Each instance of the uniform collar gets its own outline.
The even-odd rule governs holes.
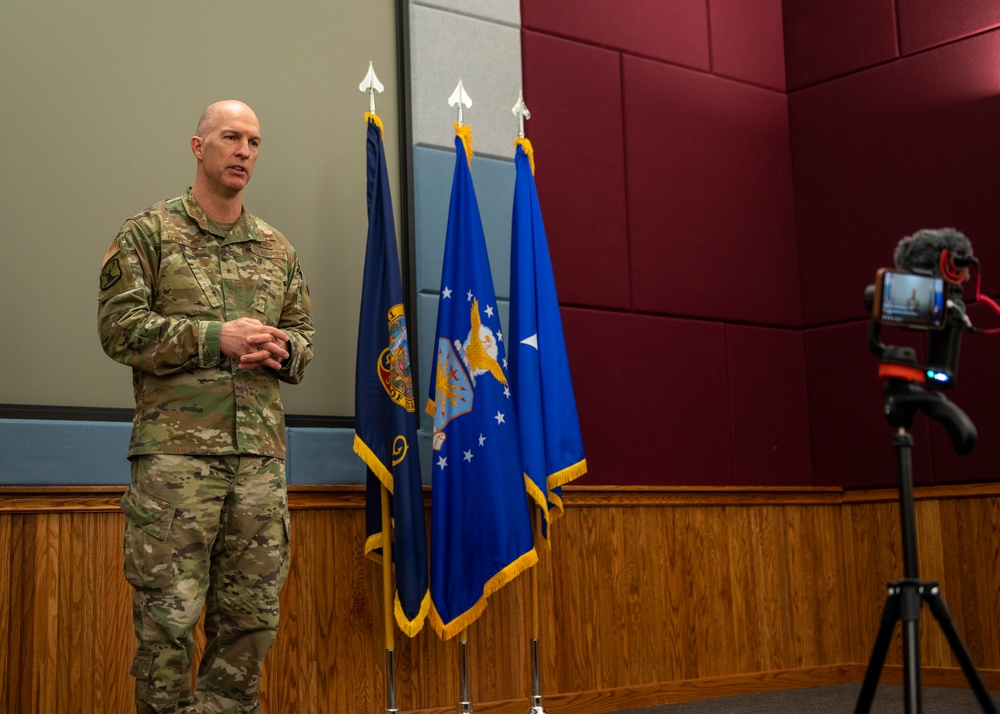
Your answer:
[[[226,243],[244,242],[249,240],[260,241],[268,240],[267,236],[262,235],[260,228],[260,223],[253,214],[243,208],[240,218],[236,222],[232,229],[228,234],[216,223],[208,218],[189,187],[181,198],[185,209],[190,218],[205,232],[215,235]]]

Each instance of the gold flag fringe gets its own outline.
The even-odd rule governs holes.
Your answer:
[[[471,160],[473,156],[473,150],[472,146],[473,140],[471,126],[466,124],[460,124],[456,121],[454,125],[455,127],[456,135],[460,137],[465,148],[468,163],[471,168]]]
[[[382,122],[380,118],[375,114],[371,112],[365,112],[365,122],[374,122],[377,127],[378,127],[384,140],[384,127]]]
[[[404,614],[397,590],[395,601],[394,612],[399,629],[410,638],[414,637],[422,628],[430,607],[430,591],[426,591],[421,603],[420,609],[415,617],[411,620]],[[354,443],[354,450],[391,494],[393,490],[393,475],[381,462],[362,439],[356,433]],[[366,538],[364,552],[365,556],[376,563],[382,563],[382,556],[380,552],[384,544],[384,533],[380,531]],[[393,529],[393,540],[395,540]]]
[[[406,635],[411,638],[415,637],[422,629],[431,606],[431,599],[429,589],[426,591],[417,614],[412,621],[408,619],[402,609],[401,602],[399,598],[397,588],[397,594],[395,600],[394,612],[399,629]]]
[[[484,585],[482,597],[469,609],[448,623],[444,623],[433,602],[431,602],[430,619],[431,625],[442,640],[447,640],[464,630],[482,614],[486,607],[488,597],[493,594],[529,568],[537,564],[538,558],[536,550],[532,548],[495,575]]]
[[[532,174],[533,176],[535,173],[535,164],[532,143],[526,138],[517,137],[514,142],[515,147],[521,144],[529,160]]]
[[[550,475],[546,479],[546,493],[543,493],[528,475],[524,474],[525,484],[528,494],[539,508],[547,526],[544,541],[547,548],[551,548],[551,524],[564,515],[564,509],[562,499],[554,490],[587,473],[587,465],[585,459]]]
[[[353,449],[356,454],[363,460],[368,467],[379,480],[388,490],[390,494],[394,492],[394,481],[392,472],[384,465],[358,434],[355,434]]]

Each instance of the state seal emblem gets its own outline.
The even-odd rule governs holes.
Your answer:
[[[415,402],[413,392],[410,360],[409,356],[406,323],[403,305],[398,303],[388,311],[389,345],[380,355],[377,366],[379,379],[392,401],[410,412],[415,412]]]

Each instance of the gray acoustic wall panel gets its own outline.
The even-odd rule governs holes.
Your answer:
[[[474,152],[479,156],[512,157],[512,143],[517,136],[518,124],[511,112],[521,89],[520,30],[518,26],[505,25],[422,5],[410,5],[410,46],[413,140],[416,145],[452,148],[457,110],[447,103],[461,78],[473,105],[464,111],[464,122],[472,127]]]
[[[520,27],[520,13],[519,0],[422,0],[413,4],[447,11],[477,19],[507,24],[516,27]]]

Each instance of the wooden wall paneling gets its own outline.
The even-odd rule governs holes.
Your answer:
[[[788,536],[787,549],[777,567],[787,567],[790,574],[792,634],[797,667],[816,667],[832,662],[850,662],[849,640],[844,627],[831,626],[831,622],[847,624],[854,607],[850,583],[845,576],[845,552],[840,507],[828,506],[816,506],[808,508],[784,509]]]
[[[845,509],[845,535],[852,534],[856,537],[846,540],[848,546],[845,550],[845,562],[848,575],[847,582],[853,584],[853,591],[856,598],[856,622],[851,632],[853,661],[867,663],[878,631],[881,614],[887,593],[887,583],[903,576],[897,503],[884,502],[853,505]],[[895,654],[901,652],[901,636],[897,628],[887,656],[887,663],[901,664],[901,658]]]
[[[674,588],[669,577],[671,568],[663,567],[671,558],[671,552],[677,539],[670,512],[664,509],[641,507],[622,510],[623,546],[623,608],[627,621],[620,634],[623,662],[627,664],[629,680],[639,685],[660,681],[674,669],[680,653],[671,650],[678,639],[674,630],[676,623],[670,603]]]
[[[743,654],[742,671],[768,671],[788,668],[790,660],[790,645],[792,641],[789,569],[777,561],[787,549],[785,534],[783,509],[774,505],[758,509],[738,508],[727,508],[729,526],[728,551],[733,580],[733,606],[737,624],[734,643]]]
[[[526,571],[489,598],[489,603],[483,615],[467,629],[470,667],[470,688],[474,701],[491,701],[523,698],[527,702],[530,695],[530,575]],[[454,699],[448,699],[442,704],[455,704],[458,700],[458,679],[453,679]]]
[[[921,580],[946,582],[944,563],[946,555],[943,548],[941,528],[941,501],[920,501],[915,507],[917,522],[918,570]],[[921,654],[921,662],[931,666],[942,666],[957,665],[957,661],[953,663],[948,643],[929,608],[925,606],[922,611],[920,632]],[[899,572],[904,572],[901,564]]]
[[[552,714],[589,713],[730,694],[859,679],[870,656],[888,582],[902,576],[896,491],[832,494],[831,489],[569,489],[566,516],[554,525],[552,551],[543,551],[537,573],[540,581],[542,690]],[[134,646],[130,614],[131,590],[120,573],[123,517],[110,502],[84,494],[78,503],[42,496],[35,506],[12,506],[0,497],[0,714],[87,714],[131,709],[133,681],[127,674]],[[282,598],[282,628],[263,675],[262,710],[283,714],[340,711],[373,714],[386,706],[380,567],[363,557],[364,511],[358,498],[320,491],[294,497],[292,568]],[[1000,681],[1000,486],[983,484],[918,489],[917,512],[921,577],[939,581],[959,631],[988,682]],[[530,695],[530,575],[526,573],[494,595],[483,616],[469,628],[470,684],[477,710],[502,714],[524,709]],[[397,703],[403,710],[439,714],[453,710],[459,695],[457,640],[441,642],[428,627],[413,640],[397,634]],[[937,623],[925,607],[921,627],[922,661],[929,685],[966,686]],[[885,681],[901,678],[902,651],[898,626],[886,661]]]
[[[94,712],[125,712],[134,706],[133,683],[127,676],[136,646],[132,621],[132,590],[124,579],[122,543],[125,525],[125,516],[116,512],[96,514],[77,514],[77,519],[97,521],[90,537],[88,553],[99,554],[101,565],[93,571],[98,582],[81,584],[82,589],[92,588],[100,594],[90,614],[92,621],[102,622],[95,637],[92,659],[97,670],[92,681],[99,684],[100,698],[95,697]],[[80,686],[86,686],[87,678],[83,675]],[[115,619],[111,621],[106,613],[112,613]],[[123,676],[125,684],[122,688]]]
[[[60,568],[58,544],[60,531],[64,520],[59,514],[43,514],[35,517],[36,533],[33,557],[34,571],[25,575],[32,578],[35,612],[31,636],[33,643],[32,656],[25,661],[30,668],[31,690],[29,700],[31,707],[26,711],[37,711],[52,712],[59,711],[60,695],[66,685],[61,678],[51,681],[43,677],[41,673],[60,671],[60,665],[66,664],[57,660],[60,650],[57,636],[59,611],[58,595]]]
[[[695,507],[676,509],[676,533],[679,543],[677,562],[687,580],[688,600],[682,605],[687,621],[685,627],[677,633],[680,648],[684,654],[678,663],[682,679],[697,679],[714,676],[737,667],[737,648],[734,644],[738,625],[737,615],[732,605],[736,585],[733,580],[728,557],[722,557],[727,550],[727,541],[736,534],[728,529],[722,516],[726,508]],[[692,648],[692,643],[702,644]]]
[[[940,503],[940,531],[944,553],[942,575],[944,599],[954,619],[955,625],[975,663],[1000,662],[1000,587],[1000,551],[994,534],[1000,533],[1000,499],[991,499],[978,502],[961,498]]]
[[[35,619],[34,596],[34,581],[30,576],[31,570],[29,565],[34,550],[35,516],[16,514],[13,518],[12,549],[11,598],[11,645],[9,665],[10,695],[8,700],[9,714],[21,711],[30,711],[31,675],[30,663],[34,641],[31,633]]]
[[[939,582],[946,603],[953,616],[956,629],[980,668],[995,669],[1000,665],[997,637],[997,613],[1000,602],[1000,576],[996,576],[998,561],[998,498],[962,498],[918,499],[915,508],[917,527],[918,565],[921,579]],[[859,628],[852,649],[866,664],[877,633],[880,614],[884,605],[887,583],[903,577],[902,540],[899,528],[899,501],[882,500],[878,502],[849,504],[845,511],[845,529],[854,537],[846,539],[846,559],[850,570],[852,557],[858,577],[856,621]],[[922,611],[920,628],[921,664],[926,667],[958,667],[941,629],[926,606]],[[886,659],[887,664],[902,665],[901,627],[897,626]],[[980,524],[994,535],[981,544],[968,533],[969,524]]]
[[[19,551],[14,548],[13,536],[15,518],[0,517],[0,712],[9,712],[11,691],[9,684],[12,680],[10,669],[12,659],[12,625],[14,621],[12,603],[14,599],[12,590],[18,582],[12,576],[14,568],[12,562]]]
[[[555,602],[559,603],[557,627],[561,632],[556,691],[581,691],[600,688],[600,674],[599,667],[602,654],[597,622],[600,616],[611,604],[600,600],[600,582],[612,576],[608,568],[611,554],[607,539],[600,537],[604,525],[600,509],[580,508],[567,513],[561,524],[561,531],[565,538],[565,547],[553,550],[553,569],[560,574],[554,589]],[[586,558],[580,557],[580,553],[588,553]]]

